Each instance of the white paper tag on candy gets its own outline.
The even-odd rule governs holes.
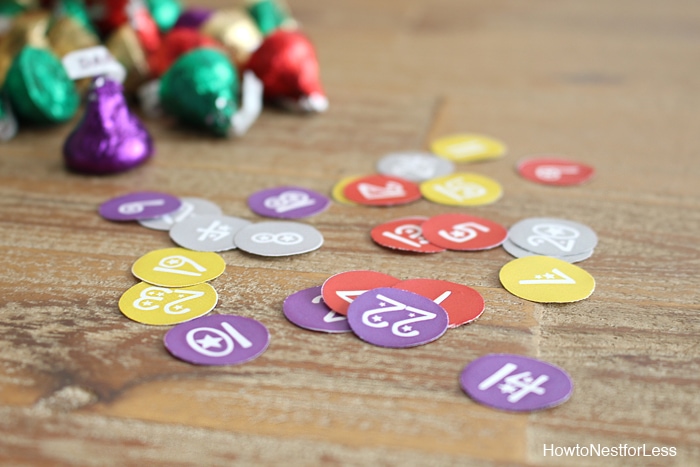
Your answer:
[[[252,124],[256,121],[262,110],[263,90],[263,84],[254,73],[247,71],[243,74],[242,85],[241,107],[232,118],[231,131],[234,136],[240,136],[246,133]]]
[[[4,15],[0,15],[0,34],[3,34],[7,32],[10,28],[12,24],[12,17],[10,16]]]
[[[156,118],[160,117],[165,113],[161,105],[159,92],[161,83],[159,79],[153,79],[143,84],[137,89],[137,93],[142,112],[149,118]]]
[[[107,48],[103,46],[92,47],[81,49],[71,52],[64,56],[62,60],[63,65],[70,79],[75,80],[103,75],[120,83],[124,82],[126,75],[126,70],[111,54]]]
[[[0,106],[4,110],[5,116],[4,118],[0,119],[0,142],[8,141],[16,135],[18,128],[17,120],[13,113],[8,101],[4,96],[0,95]]]

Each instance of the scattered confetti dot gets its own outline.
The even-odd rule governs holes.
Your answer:
[[[223,259],[218,254],[209,252],[197,252],[181,248],[167,248],[152,251],[139,258],[132,266],[133,275],[145,282],[164,287],[187,287],[213,280],[224,272],[226,265]]]
[[[321,247],[324,241],[323,234],[310,225],[289,221],[269,221],[252,224],[239,230],[234,239],[236,246],[244,251],[255,255],[273,257],[297,255],[313,251]]]
[[[352,330],[359,338],[367,342],[381,347],[400,348],[411,347],[425,344],[434,341],[444,334],[448,326],[448,316],[446,311],[439,305],[433,301],[418,294],[400,289],[383,287],[373,289],[361,295],[350,304],[347,314],[349,323]]]
[[[177,244],[185,248],[196,251],[220,252],[235,249],[234,235],[244,227],[251,225],[251,222],[241,218],[222,215],[200,215],[194,217],[190,217],[174,224],[169,233],[170,238]]]
[[[474,134],[458,134],[439,138],[432,142],[431,147],[432,152],[439,156],[455,162],[471,162],[498,158],[504,155],[506,151],[505,144],[493,138],[486,136]]]
[[[142,282],[133,286],[124,293],[120,299],[119,304],[120,311],[127,317],[140,323],[152,325],[172,325],[188,321],[206,314],[216,306],[218,299],[218,294],[212,286],[206,283],[196,285],[190,287],[174,288],[155,286]]]
[[[146,219],[141,219],[137,222],[144,227],[155,230],[168,231],[172,228],[175,223],[183,221],[193,216],[204,215],[217,215],[222,213],[221,209],[217,204],[205,199],[193,197],[180,197],[182,204],[179,209],[170,214],[166,214],[158,217]]]
[[[441,158],[429,153],[414,152],[388,153],[377,162],[377,170],[380,174],[397,177],[416,182],[422,182],[429,179],[450,174],[454,171],[454,165],[451,161]]]
[[[286,186],[267,189],[256,192],[248,198],[248,204],[251,210],[257,214],[266,217],[289,219],[296,219],[308,217],[318,214],[326,210],[330,204],[330,199],[323,195],[310,189]]]
[[[573,390],[573,383],[570,377],[563,369],[546,362],[525,356],[506,354],[489,354],[473,361],[464,368],[460,375],[460,384],[465,393],[478,403],[497,409],[518,412],[528,412],[550,408],[562,404],[571,397]]]
[[[181,360],[198,365],[233,365],[248,362],[260,356],[268,347],[270,340],[269,330],[259,321],[249,318],[231,315],[212,315],[195,319],[186,323],[179,324],[165,334],[164,341],[165,347],[172,355]]]
[[[475,251],[493,248],[502,244],[507,237],[508,231],[502,225],[490,220],[470,215],[458,214],[442,214],[428,219],[422,226],[424,236],[430,243],[449,250],[466,251]]]
[[[598,241],[596,233],[590,228],[583,224],[563,219],[538,217],[524,219],[511,226],[508,232],[508,238],[512,243],[521,248],[540,255],[557,256],[565,256],[588,254],[596,247]]]
[[[467,286],[449,281],[442,280],[418,278],[401,281],[392,287],[416,293],[432,300],[444,308],[448,315],[449,319],[448,327],[453,328],[474,321],[485,311],[485,301],[479,292]]]
[[[452,206],[475,206],[489,204],[498,200],[502,195],[502,187],[497,181],[485,176],[473,173],[457,173],[436,178],[427,181],[420,184],[420,191],[426,199],[435,203]]]
[[[445,251],[444,248],[433,244],[424,238],[421,225],[429,218],[420,216],[415,216],[392,220],[375,227],[371,230],[370,234],[373,240],[378,244],[387,248],[404,251],[420,253],[433,253]]]
[[[421,193],[417,184],[401,178],[382,175],[370,175],[353,180],[344,188],[343,193],[346,198],[351,201],[360,204],[371,206],[392,206],[410,203],[421,199]]]
[[[522,160],[517,164],[517,170],[520,175],[526,179],[540,184],[562,186],[580,185],[588,181],[594,176],[595,172],[593,167],[582,163],[555,157],[535,157]]]
[[[343,315],[346,315],[349,304],[353,302],[356,298],[368,290],[380,287],[390,287],[399,282],[399,279],[384,273],[366,270],[356,270],[343,272],[332,276],[326,280],[322,286],[322,296],[325,303],[333,310]]]
[[[544,303],[565,303],[579,301],[589,297],[595,288],[595,280],[588,272],[579,267],[560,259],[546,256],[530,256],[512,260],[501,268],[499,278],[504,288],[514,295],[529,301]]]
[[[321,286],[317,286],[302,290],[288,296],[283,303],[283,313],[288,320],[299,327],[310,330],[331,333],[342,333],[351,331],[346,316],[337,313],[330,309],[322,299]]]
[[[169,194],[157,192],[144,191],[142,192],[136,192],[110,199],[99,206],[99,213],[103,218],[114,221],[129,221],[156,217],[175,212],[180,207],[182,203],[180,199]]]

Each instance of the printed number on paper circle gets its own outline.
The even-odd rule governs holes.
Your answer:
[[[349,305],[359,296],[371,289],[379,287],[390,287],[399,282],[399,279],[384,273],[364,270],[357,271],[348,271],[334,275],[327,279],[322,286],[322,296],[324,301],[332,310],[346,316]]]
[[[573,384],[569,375],[559,367],[546,362],[525,356],[505,354],[489,354],[472,362],[464,368],[460,376],[460,384],[465,393],[477,402],[498,409],[517,412],[526,412],[549,408],[563,403],[570,398],[573,391]]]
[[[505,145],[501,142],[489,137],[475,134],[460,134],[444,137],[436,140],[431,143],[431,150],[437,155],[456,162],[470,162],[489,159],[499,158],[505,153],[506,149]]]
[[[432,342],[444,334],[448,326],[448,315],[442,307],[433,301],[420,295],[400,289],[383,287],[370,290],[356,299],[348,308],[348,322],[354,333],[361,339],[367,342],[381,347],[400,348],[412,347]]]
[[[132,266],[132,274],[145,282],[166,287],[184,287],[194,285],[213,280],[224,272],[226,265],[223,259],[218,254],[209,252],[197,252],[181,248],[167,248],[150,252],[138,259]]]
[[[503,243],[509,233],[502,225],[490,220],[464,214],[443,214],[431,218],[423,224],[423,233],[426,239],[431,243],[450,250],[465,251],[473,251],[489,249],[496,247]]]
[[[263,324],[254,319],[230,315],[210,315],[177,325],[165,335],[164,343],[168,351],[175,357],[190,363],[202,365],[233,365],[247,362],[261,355],[269,345],[270,337],[269,332]]]
[[[283,303],[283,311],[285,316],[289,321],[298,326],[305,329],[330,333],[339,333],[351,331],[346,317],[331,310],[323,301],[321,293],[322,286],[317,286],[302,290],[288,296]]]
[[[370,234],[373,240],[378,244],[385,247],[398,250],[415,252],[420,253],[430,253],[443,252],[445,248],[433,244],[426,239],[423,234],[422,225],[427,219],[427,217],[411,217],[398,219],[387,222],[373,228]]]
[[[204,283],[189,287],[178,288],[161,287],[142,282],[133,286],[122,295],[119,302],[119,307],[123,314],[133,320],[144,324],[155,325],[171,325],[185,322],[204,315],[214,308],[218,300],[218,296],[215,290],[211,285]]]
[[[419,278],[402,281],[392,287],[419,294],[433,301],[443,307],[447,313],[449,318],[448,327],[453,328],[474,321],[484,312],[485,306],[484,300],[480,293],[470,287],[444,280],[426,279]]]
[[[418,185],[407,180],[396,177],[381,175],[374,175],[370,176],[362,177],[351,182],[344,188],[343,193],[348,200],[360,204],[374,206],[391,206],[409,203],[421,199],[421,194]]]
[[[499,278],[504,288],[514,295],[530,301],[544,303],[565,303],[578,301],[590,297],[595,287],[595,280],[588,272],[579,267],[557,258],[545,256],[528,256],[511,261],[502,267],[499,273]]]
[[[103,218],[114,221],[127,221],[152,218],[175,212],[180,207],[182,203],[180,199],[168,194],[156,192],[137,192],[110,199],[99,206],[99,213]]]
[[[502,195],[502,187],[498,182],[488,177],[472,173],[458,173],[440,177],[421,183],[420,190],[425,198],[435,203],[454,206],[473,206],[489,204],[498,200]]]

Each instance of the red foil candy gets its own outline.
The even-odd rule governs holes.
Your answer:
[[[118,28],[128,22],[136,32],[139,40],[146,53],[153,53],[160,45],[159,30],[149,11],[142,0],[87,0],[86,3],[93,22],[103,37],[107,37]]]
[[[205,35],[194,29],[178,27],[170,31],[162,38],[161,47],[148,58],[150,69],[154,77],[159,77],[166,72],[175,61],[183,54],[195,48],[204,47],[216,48],[224,51],[223,46],[217,41]]]
[[[94,24],[101,34],[106,37],[120,26],[128,21],[127,10],[127,6],[131,0],[86,0],[86,5]]]
[[[245,68],[252,71],[263,83],[265,100],[297,110],[313,112],[320,112],[326,110],[328,103],[321,85],[319,77],[319,66],[315,51],[310,41],[300,31],[293,31],[280,29],[267,37],[261,45],[251,56]]]
[[[150,13],[143,5],[142,7],[135,9],[130,16],[130,20],[140,42],[147,55],[156,53],[161,46],[161,40],[160,31],[155,21]]]

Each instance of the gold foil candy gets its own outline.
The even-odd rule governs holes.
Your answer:
[[[50,14],[45,11],[38,10],[25,12],[14,17],[12,25],[5,35],[0,38],[0,87],[4,82],[6,75],[14,58],[26,44],[37,47],[48,47],[48,43],[46,39],[46,33],[49,22]]]
[[[216,39],[224,45],[235,63],[239,66],[243,65],[253,51],[257,49],[262,42],[263,37],[252,18],[243,10],[222,10],[216,12],[204,23],[200,29],[202,33],[210,36]]]
[[[107,40],[106,45],[110,52],[125,68],[127,72],[127,76],[123,84],[126,92],[135,92],[141,84],[147,81],[150,75],[150,70],[146,55],[133,28],[128,24],[124,24],[115,31]]]
[[[53,51],[60,57],[62,57],[75,50],[96,46],[100,44],[100,41],[96,34],[90,31],[73,18],[69,16],[64,16],[55,19],[48,32],[48,40]]]

